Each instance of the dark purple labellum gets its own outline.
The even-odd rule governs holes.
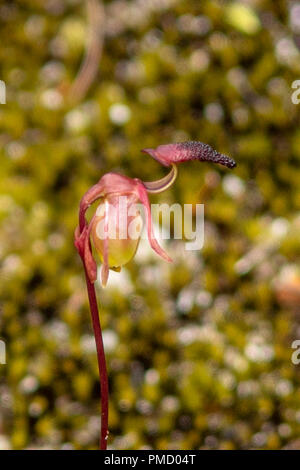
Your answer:
[[[207,144],[196,141],[190,141],[186,142],[162,145],[159,146],[155,149],[143,149],[142,152],[149,154],[158,161],[165,166],[169,166],[173,163],[178,163],[191,160],[208,161],[220,164],[232,169],[236,166],[236,162],[226,155],[219,153]]]

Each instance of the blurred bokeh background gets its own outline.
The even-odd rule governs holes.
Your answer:
[[[90,1],[90,11],[82,0],[23,0],[0,2],[0,79],[6,83],[6,104],[0,104],[0,296],[0,339],[6,343],[6,364],[0,365],[0,449],[88,449],[97,448],[100,423],[99,389],[95,348],[81,263],[73,245],[73,233],[77,222],[78,204],[83,193],[107,171],[115,171],[149,181],[164,176],[165,170],[148,156],[141,154],[139,149],[176,141],[200,140],[233,157],[239,165],[232,171],[211,164],[194,162],[180,166],[179,179],[169,192],[151,198],[152,202],[205,203],[205,243],[202,251],[184,251],[184,241],[172,240],[164,244],[174,261],[173,266],[161,261],[143,241],[135,258],[120,274],[112,272],[106,290],[97,285],[110,380],[110,426],[109,449],[263,449],[300,448],[300,365],[292,364],[292,342],[300,337],[300,191],[300,141],[299,106],[291,102],[293,80],[300,79],[300,1],[266,0],[225,1],[219,0],[134,0]]]

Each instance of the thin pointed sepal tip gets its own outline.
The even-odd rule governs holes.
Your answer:
[[[169,162],[165,162],[161,160],[157,154],[156,149],[148,148],[144,148],[146,149],[142,149],[141,152],[149,155],[156,160],[162,165],[167,167],[171,165],[171,163]]]
[[[147,148],[145,148],[140,151],[143,153],[148,154],[152,156],[154,159],[155,157],[155,149]]]

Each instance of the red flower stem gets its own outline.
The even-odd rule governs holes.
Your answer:
[[[94,333],[96,345],[99,374],[100,379],[101,397],[101,427],[100,450],[106,450],[107,446],[108,432],[108,404],[109,398],[108,379],[105,355],[104,347],[103,343],[101,326],[94,284],[91,283],[88,277],[86,269],[85,270],[86,282],[88,295],[91,314]]]
[[[109,394],[107,368],[100,320],[96,294],[94,285],[89,278],[83,252],[79,249],[80,256],[81,256],[85,272],[86,283],[91,314],[95,340],[96,344],[98,366],[100,382],[101,400],[101,425],[100,450],[106,450],[108,437],[108,414]],[[94,200],[95,201],[99,196],[99,191],[97,185],[94,185],[83,198],[80,204],[79,217],[79,231],[81,235],[86,225],[85,212]]]

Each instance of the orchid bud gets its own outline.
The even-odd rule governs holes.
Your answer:
[[[143,225],[143,221],[135,201],[132,197],[124,196],[111,196],[99,204],[92,222],[91,231],[91,236],[93,244],[99,256],[102,263],[107,264],[108,268],[113,270],[120,271],[121,267],[129,262],[134,256],[138,247]],[[107,263],[104,262],[107,256]]]

